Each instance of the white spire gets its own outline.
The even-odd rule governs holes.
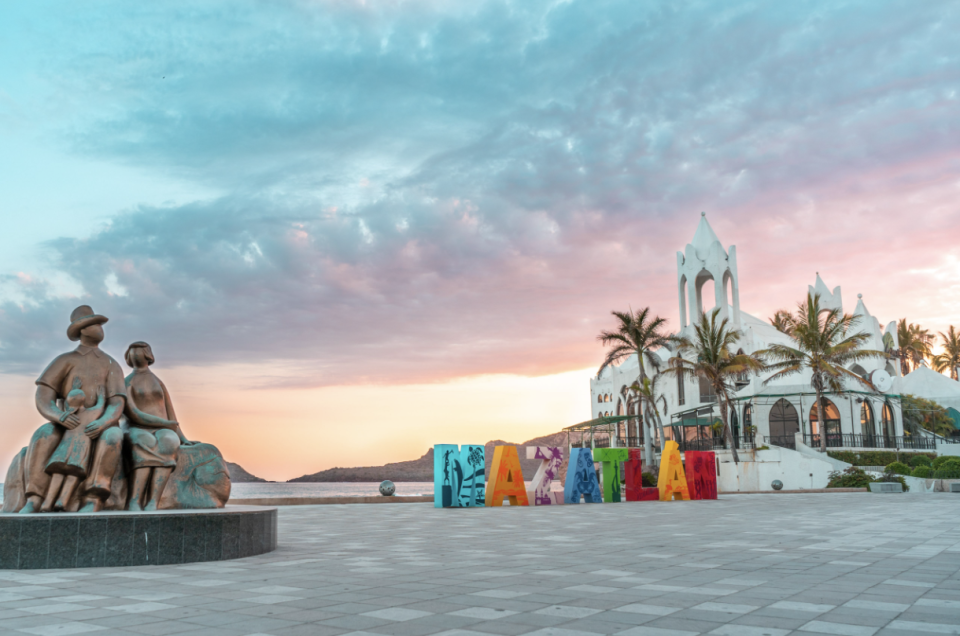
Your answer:
[[[705,255],[709,250],[713,243],[720,243],[719,239],[706,219],[705,212],[701,212],[701,218],[691,244],[696,249],[699,254]]]

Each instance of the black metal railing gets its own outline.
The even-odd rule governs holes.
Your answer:
[[[789,449],[796,450],[796,439],[794,435],[782,435],[778,436],[766,436],[765,439],[767,444]]]
[[[681,452],[686,450],[697,451],[711,451],[724,450],[728,448],[726,441],[722,438],[700,438],[691,440],[681,439],[675,440]],[[626,448],[643,448],[643,438],[626,437],[628,438],[618,437],[617,442],[617,447]],[[756,439],[752,436],[733,438],[737,449],[751,449],[756,447]],[[595,436],[593,442],[593,448],[611,448],[609,436]],[[572,441],[570,445],[573,448],[591,448],[591,442],[588,437],[581,441]],[[654,441],[653,446],[654,453],[659,454],[661,450],[661,446],[658,441]]]
[[[826,447],[831,448],[874,448],[936,450],[936,443],[934,439],[921,436],[898,437],[886,436],[877,436],[858,434],[827,434],[826,439]],[[813,448],[820,448],[821,443],[820,434],[811,435],[804,433],[804,444]]]

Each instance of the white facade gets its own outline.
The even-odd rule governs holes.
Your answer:
[[[753,353],[776,343],[792,345],[792,340],[765,320],[741,311],[735,246],[724,247],[703,215],[692,240],[677,256],[677,279],[680,334],[693,338],[692,324],[701,311],[710,311],[717,306],[743,334],[737,345],[744,353]],[[876,394],[858,383],[850,382],[848,388],[858,393],[846,396],[828,395],[827,418],[828,437],[834,447],[861,448],[904,446],[904,432],[898,395],[917,372],[901,379],[899,365],[885,357],[851,366],[850,370],[870,379],[881,392]],[[731,423],[742,441],[749,436],[744,429],[744,420],[756,427],[755,445],[783,445],[791,448],[796,431],[806,435],[808,445],[821,430],[816,416],[811,417],[815,401],[809,371],[763,385],[763,380],[771,374],[745,376],[737,385],[735,413],[730,414]],[[693,421],[699,408],[705,423],[719,418],[719,409],[714,398],[691,378],[679,383],[675,378],[664,377],[658,388],[663,397],[659,405],[664,427],[678,421],[677,416],[685,412],[687,421]],[[638,361],[634,355],[621,365],[605,369],[601,377],[590,380],[592,416],[627,414],[628,388],[638,377]],[[893,338],[893,347],[897,347],[895,320],[884,327],[870,312],[859,294],[853,313],[861,318],[856,329],[871,336],[863,348],[883,351],[883,335]],[[809,287],[809,292],[821,294],[821,306],[844,310],[840,286],[830,290],[817,273],[815,284]],[[634,430],[635,424],[620,424],[619,440],[610,439],[612,445],[643,445],[635,441],[642,433]],[[705,427],[676,427],[684,432],[685,439],[704,435]],[[782,306],[791,307],[804,298],[799,295],[782,299]],[[711,279],[714,286],[713,298],[704,298],[703,287]],[[658,354],[665,368],[671,351],[661,350]],[[646,373],[652,375],[657,372],[647,364]],[[960,406],[960,383],[952,382],[957,385],[958,401]]]

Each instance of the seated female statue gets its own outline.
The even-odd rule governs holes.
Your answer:
[[[125,378],[127,397],[124,413],[126,420],[122,423],[131,468],[128,510],[156,510],[165,486],[177,463],[177,457],[180,446],[194,444],[184,437],[177,420],[169,394],[165,386],[149,367],[156,361],[150,347],[146,342],[133,342],[125,353],[125,362],[135,370]]]

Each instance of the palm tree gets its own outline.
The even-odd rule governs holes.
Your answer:
[[[648,362],[655,370],[659,369],[661,362],[659,357],[654,354],[654,350],[668,345],[673,341],[673,337],[665,332],[666,319],[656,316],[652,316],[649,306],[633,313],[632,309],[627,312],[611,312],[619,322],[616,331],[602,331],[597,339],[605,346],[612,346],[597,373],[598,378],[607,367],[619,363],[633,355],[637,355],[639,371],[637,381],[641,387],[646,374],[644,361]],[[653,420],[649,415],[649,405],[645,419],[647,424],[644,428],[645,459],[651,466],[653,461],[651,440],[647,428]]]
[[[898,321],[897,330],[899,345],[898,354],[900,358],[902,375],[906,375],[911,371],[910,366],[912,364],[914,371],[923,360],[928,358],[932,355],[931,346],[933,338],[929,331],[920,327],[920,325],[910,323],[904,318]]]
[[[950,325],[947,334],[939,332],[943,345],[944,349],[942,353],[934,355],[931,360],[934,370],[941,373],[948,370],[951,379],[958,380],[958,367],[960,367],[960,333],[956,332],[954,326]]]
[[[782,333],[788,334],[790,326],[790,314],[785,310],[777,310],[772,318],[769,319],[772,326]]]
[[[758,373],[766,368],[764,361],[756,354],[733,353],[732,349],[743,335],[740,330],[730,328],[728,318],[723,318],[719,323],[720,308],[716,308],[708,315],[703,312],[694,327],[696,336],[692,340],[686,337],[678,338],[677,355],[669,359],[670,368],[664,372],[675,375],[688,374],[710,383],[719,401],[725,441],[732,451],[734,462],[738,464],[739,460],[728,419],[731,393],[735,392],[735,382],[738,375],[748,372]]]
[[[756,354],[773,361],[768,367],[776,372],[764,381],[764,385],[781,378],[807,370],[812,374],[811,383],[816,393],[818,418],[821,424],[820,439],[821,451],[826,451],[825,411],[824,392],[828,390],[840,394],[845,392],[843,379],[851,379],[871,390],[875,390],[871,382],[848,370],[845,366],[865,359],[886,357],[884,352],[860,348],[871,337],[864,332],[850,333],[861,318],[848,314],[840,315],[840,310],[821,308],[819,294],[808,294],[806,302],[799,303],[797,313],[789,317],[789,334],[797,345],[793,347],[781,344],[774,344]]]

